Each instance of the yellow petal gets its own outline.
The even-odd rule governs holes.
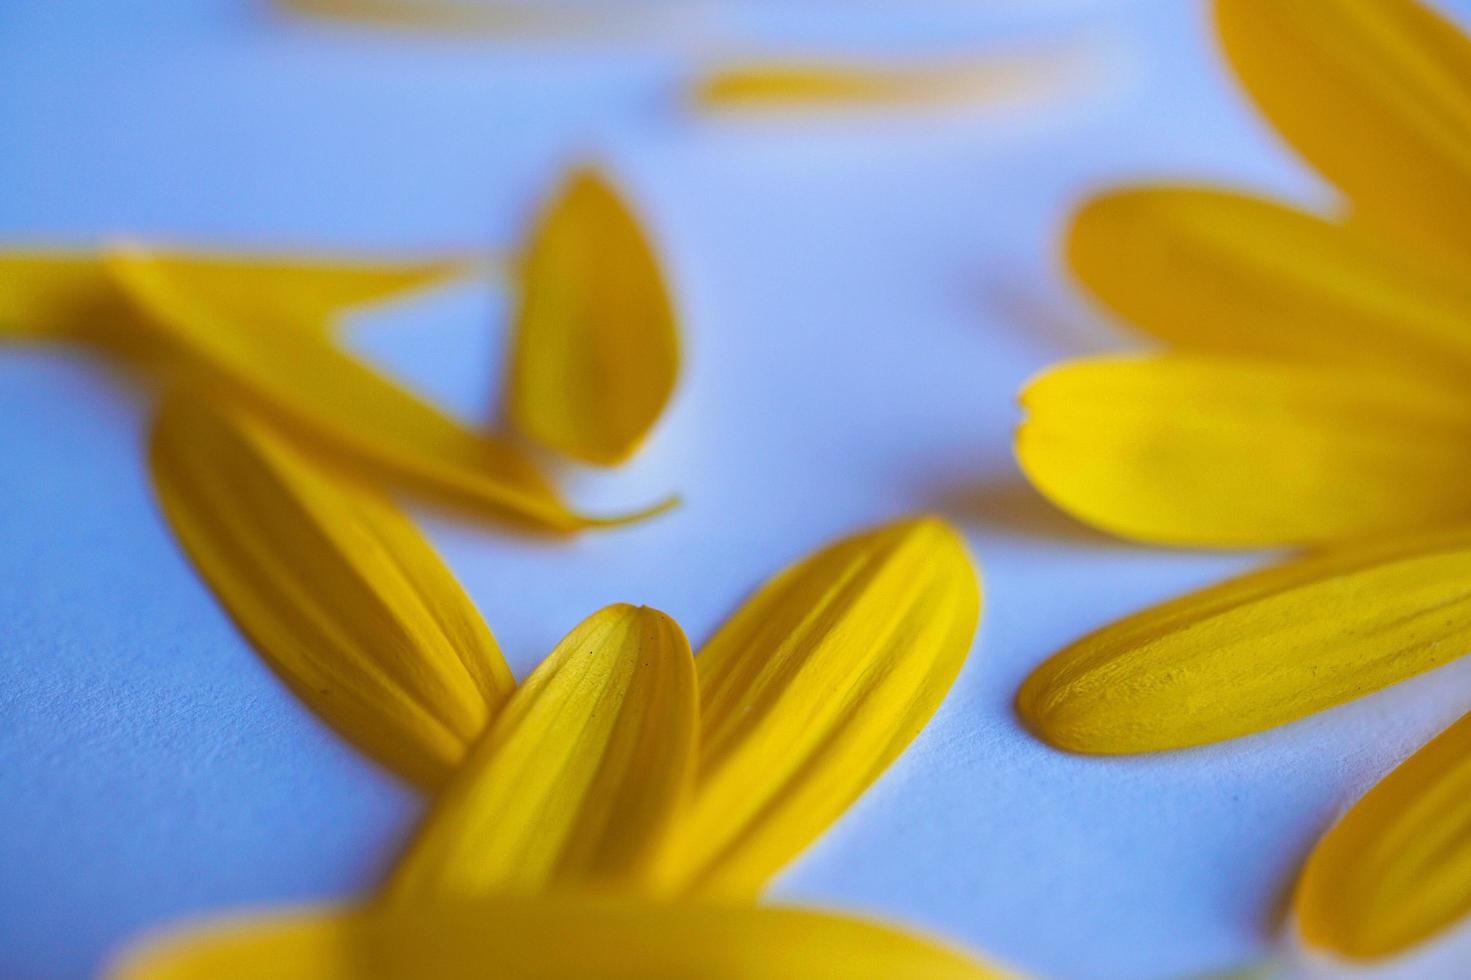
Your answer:
[[[137,252],[110,256],[107,268],[145,315],[139,320],[178,361],[180,370],[288,425],[316,444],[347,456],[356,464],[447,501],[565,531],[605,522],[571,513],[529,459],[508,444],[473,433],[344,352],[327,338],[285,321],[257,319],[231,304],[238,298],[235,289],[216,290],[214,281],[189,277],[178,266]]]
[[[1316,168],[1345,191],[1357,209],[1374,220],[1410,236],[1471,255],[1471,103],[1471,42],[1451,23],[1415,0],[1318,0],[1309,4],[1276,0],[1216,0],[1216,19],[1225,51],[1243,84],[1276,128]]]
[[[554,885],[600,885],[635,891],[647,880],[651,853],[688,795],[695,760],[697,707],[693,660],[683,631],[663,613],[647,608],[615,604],[589,617],[564,639],[517,693],[438,799],[429,818],[389,882],[384,896],[396,908],[435,896],[464,897],[501,892],[536,893]]]
[[[1362,227],[1337,224],[1246,195],[1183,187],[1141,187],[1112,192],[1089,202],[1072,220],[1067,251],[1073,271],[1095,296],[1134,325],[1170,343],[1195,350],[1405,369],[1463,386],[1471,368],[1471,290],[1464,275],[1448,275]]]
[[[391,262],[356,258],[333,259],[239,254],[180,253],[158,256],[154,261],[227,299],[251,317],[310,327],[325,327],[344,308],[385,297],[454,274],[465,266],[448,260]],[[0,336],[83,338],[116,342],[126,347],[136,332],[132,327],[133,310],[108,275],[101,254],[58,250],[0,251]]]
[[[433,787],[449,775],[515,686],[494,639],[454,579],[413,525],[382,496],[307,458],[297,447],[240,409],[218,408],[206,400],[177,396],[166,402],[155,427],[152,457],[154,477],[163,508],[188,553],[220,599],[265,658],[303,700],[346,737],[388,767],[424,785]]]
[[[673,390],[679,368],[679,340],[673,307],[657,258],[636,217],[602,176],[582,169],[571,176],[532,233],[521,271],[520,307],[516,320],[509,397],[509,417],[522,432],[554,449],[587,462],[606,466],[624,461],[639,447],[663,410]]]
[[[1017,434],[1016,455],[1027,477],[1053,502],[1076,517],[1122,536],[1160,543],[1223,546],[1314,542],[1373,532],[1418,527],[1471,514],[1471,400],[1386,375],[1187,356],[1100,358],[1056,366],[1032,382],[1021,396],[1027,415]]]
[[[499,896],[449,904],[424,903],[394,914],[308,912],[275,921],[245,920],[174,934],[132,952],[112,980],[230,980],[279,975],[269,967],[279,962],[287,977],[318,976],[335,980],[483,980],[488,977],[558,980],[762,980],[799,977],[808,980],[1003,980],[1011,975],[926,938],[860,919],[787,908],[654,903],[635,898],[557,894],[519,897]],[[306,960],[318,973],[298,972],[298,957]]]
[[[1020,688],[1016,707],[1032,729],[1052,745],[1077,752],[1107,754],[1171,749],[1233,738],[1296,720],[1444,664],[1471,648],[1471,596],[1464,586],[1471,574],[1471,527],[1464,525],[1410,537],[1363,543],[1282,564],[1183,597],[1119,621],[1074,643],[1041,665]]]
[[[979,616],[980,596],[976,575],[959,534],[937,518],[919,518],[885,526],[836,543],[773,578],[719,630],[697,657],[702,715],[700,766],[692,805],[674,827],[660,865],[666,882],[688,891],[744,898],[758,894],[770,877],[820,835],[884,770],[924,726],[945,695],[968,653]]]
[[[1471,916],[1471,718],[1469,714],[1422,748],[1371,790],[1325,835],[1307,862],[1295,896],[1295,910],[1302,935],[1309,943],[1357,959],[1372,959],[1396,954]]]

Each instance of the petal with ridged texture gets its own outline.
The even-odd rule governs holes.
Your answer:
[[[687,640],[678,625],[662,613],[645,607],[614,605],[597,612],[571,631],[518,691],[441,795],[385,890],[385,900],[396,907],[442,896],[464,897],[501,892],[535,893],[555,886],[604,887],[636,892],[648,884],[652,853],[687,798],[694,771],[698,714],[694,665]]]
[[[152,471],[163,509],[187,551],[218,597],[264,657],[306,703],[348,739],[388,767],[425,786],[438,785],[453,771],[515,685],[492,634],[426,540],[384,496],[313,459],[271,427],[239,407],[217,406],[204,399],[175,394],[163,406],[153,434]]]
[[[1184,355],[1088,359],[1051,368],[1030,383],[1020,398],[1027,415],[1016,434],[1016,457],[1031,483],[1063,510],[1114,534],[1155,543],[1230,547],[1306,543],[1420,527],[1471,515],[1471,399],[1390,374]]]
[[[1016,705],[1029,726],[1048,743],[1075,752],[1105,754],[1173,749],[1232,738],[1284,724],[1366,694],[1449,662],[1471,649],[1471,528],[1464,525],[1414,536],[1361,543],[1284,563],[1193,593],[1118,621],[1072,644],[1041,665],[1021,686]]]
[[[845,539],[794,565],[771,580],[718,630],[697,657],[702,713],[700,766],[691,807],[676,823],[660,863],[665,882],[684,891],[745,899],[760,892],[770,877],[817,838],[875,780],[921,730],[945,696],[971,646],[980,611],[980,585],[962,538],[944,521],[926,517],[897,522]]]

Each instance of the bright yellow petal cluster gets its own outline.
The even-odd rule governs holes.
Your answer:
[[[1154,751],[1226,739],[1280,725],[1438,666],[1471,650],[1471,388],[1471,40],[1414,0],[1215,0],[1224,49],[1245,86],[1284,136],[1343,191],[1352,217],[1332,220],[1238,194],[1199,188],[1137,187],[1106,194],[1081,208],[1068,235],[1067,256],[1079,280],[1110,310],[1179,350],[1160,355],[1089,360],[1052,369],[1027,388],[1016,454],[1032,482],[1062,508],[1105,529],[1140,540],[1177,545],[1313,545],[1313,553],[1147,610],[1083,638],[1044,663],[1021,687],[1016,705],[1032,729],[1057,746],[1084,753]],[[1405,762],[1345,816],[1310,857],[1296,893],[1295,912],[1306,941],[1352,958],[1395,954],[1471,914],[1471,782],[1464,720]]]

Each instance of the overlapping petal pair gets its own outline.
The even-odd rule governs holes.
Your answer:
[[[326,327],[341,309],[465,269],[449,263],[379,264],[256,257],[198,257],[120,248],[100,257],[20,253],[1,258],[0,327],[18,336],[83,338],[165,370],[167,375],[270,416],[306,441],[394,486],[408,487],[441,501],[563,532],[639,518],[669,505],[615,519],[587,517],[570,508],[527,454],[508,439],[467,428],[344,351]],[[589,171],[578,171],[536,228],[519,267],[519,304],[509,415],[525,433],[581,459],[611,464],[630,455],[655,422],[673,390],[678,364],[678,341],[671,301],[653,253],[637,222],[606,181]]]
[[[1317,217],[1240,194],[1185,187],[1132,188],[1105,195],[1082,208],[1069,232],[1068,257],[1077,276],[1112,312],[1183,352],[1077,362],[1043,374],[1022,396],[1028,415],[1018,435],[1018,460],[1038,488],[1074,515],[1129,538],[1175,545],[1313,545],[1316,552],[1137,614],[1080,640],[1041,666],[1020,689],[1017,706],[1032,727],[1052,743],[1079,752],[1135,752],[1202,744],[1283,724],[1446,663],[1471,649],[1471,239],[1471,43],[1443,18],[1409,0],[1335,0],[1305,6],[1260,0],[1216,0],[1217,21],[1228,56],[1249,91],[1285,137],[1346,194],[1350,216]],[[1404,763],[1330,830],[1304,869],[1294,907],[1305,939],[1344,955],[1365,958],[1393,955],[1471,913],[1471,826],[1463,721]]]
[[[609,606],[578,626],[514,694],[494,641],[429,547],[387,501],[356,484],[351,473],[317,465],[266,421],[239,411],[222,415],[182,397],[166,409],[156,436],[155,471],[166,511],[206,577],[258,648],[306,702],[369,753],[437,790],[431,814],[380,893],[363,911],[330,914],[232,934],[221,948],[208,933],[154,955],[146,969],[180,977],[234,956],[323,955],[342,975],[377,976],[392,955],[360,965],[366,947],[382,941],[402,953],[431,921],[446,974],[492,955],[487,939],[449,927],[481,904],[524,899],[508,917],[531,934],[576,926],[552,921],[564,893],[618,896],[564,913],[587,916],[589,936],[619,925],[640,957],[610,971],[677,970],[708,951],[711,975],[746,976],[810,962],[833,941],[852,942],[895,970],[962,969],[955,955],[872,926],[803,913],[706,904],[755,898],[772,875],[816,838],[898,755],[937,707],[967,654],[979,613],[979,589],[963,544],[951,529],[931,517],[902,521],[838,542],[774,578],[718,631],[697,660],[676,623],[647,607]],[[802,933],[786,951],[735,960],[737,942]],[[576,976],[580,953],[549,951],[527,975]],[[686,928],[700,941],[680,940],[672,931]]]

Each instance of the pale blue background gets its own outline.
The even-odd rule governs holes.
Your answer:
[[[564,160],[590,152],[610,165],[645,211],[668,256],[685,312],[690,361],[678,399],[650,449],[623,472],[567,476],[581,500],[642,503],[677,488],[688,505],[660,521],[555,547],[425,515],[425,522],[523,675],[578,619],[611,600],[650,603],[675,615],[697,643],[766,574],[831,537],[911,509],[938,509],[962,526],[985,569],[989,607],[974,654],[940,715],[893,771],[778,884],[780,899],[866,910],[933,930],[1031,971],[1067,978],[1166,979],[1265,957],[1281,896],[1313,835],[1387,768],[1468,705],[1469,663],[1275,732],[1195,751],[1113,761],[1050,752],[1019,730],[1008,704],[1018,681],[1052,649],[1111,618],[1253,562],[1253,557],[1158,552],[1114,542],[1055,513],[1020,482],[1008,453],[1016,386],[1050,360],[1128,343],[1068,291],[1053,262],[1057,225],[1069,204],[1100,180],[1161,177],[1221,179],[1318,200],[1324,194],[1258,123],[1224,76],[1194,2],[946,4],[896,17],[875,6],[761,3],[723,21],[734,40],[977,51],[1040,40],[1086,55],[1065,90],[880,126],[695,120],[679,107],[678,86],[703,43],[528,44],[400,39],[291,22],[236,3],[6,0],[0,7],[0,240],[91,244],[115,236],[265,248],[500,249]],[[355,756],[281,690],[197,581],[157,516],[142,458],[147,400],[94,361],[51,349],[5,348],[0,362],[0,977],[88,976],[122,939],[185,914],[362,892],[379,876],[421,809],[415,794]],[[495,402],[504,296],[474,284],[361,319],[360,347],[466,416],[484,417]],[[1407,975],[1452,975],[1428,962],[1405,967]]]

